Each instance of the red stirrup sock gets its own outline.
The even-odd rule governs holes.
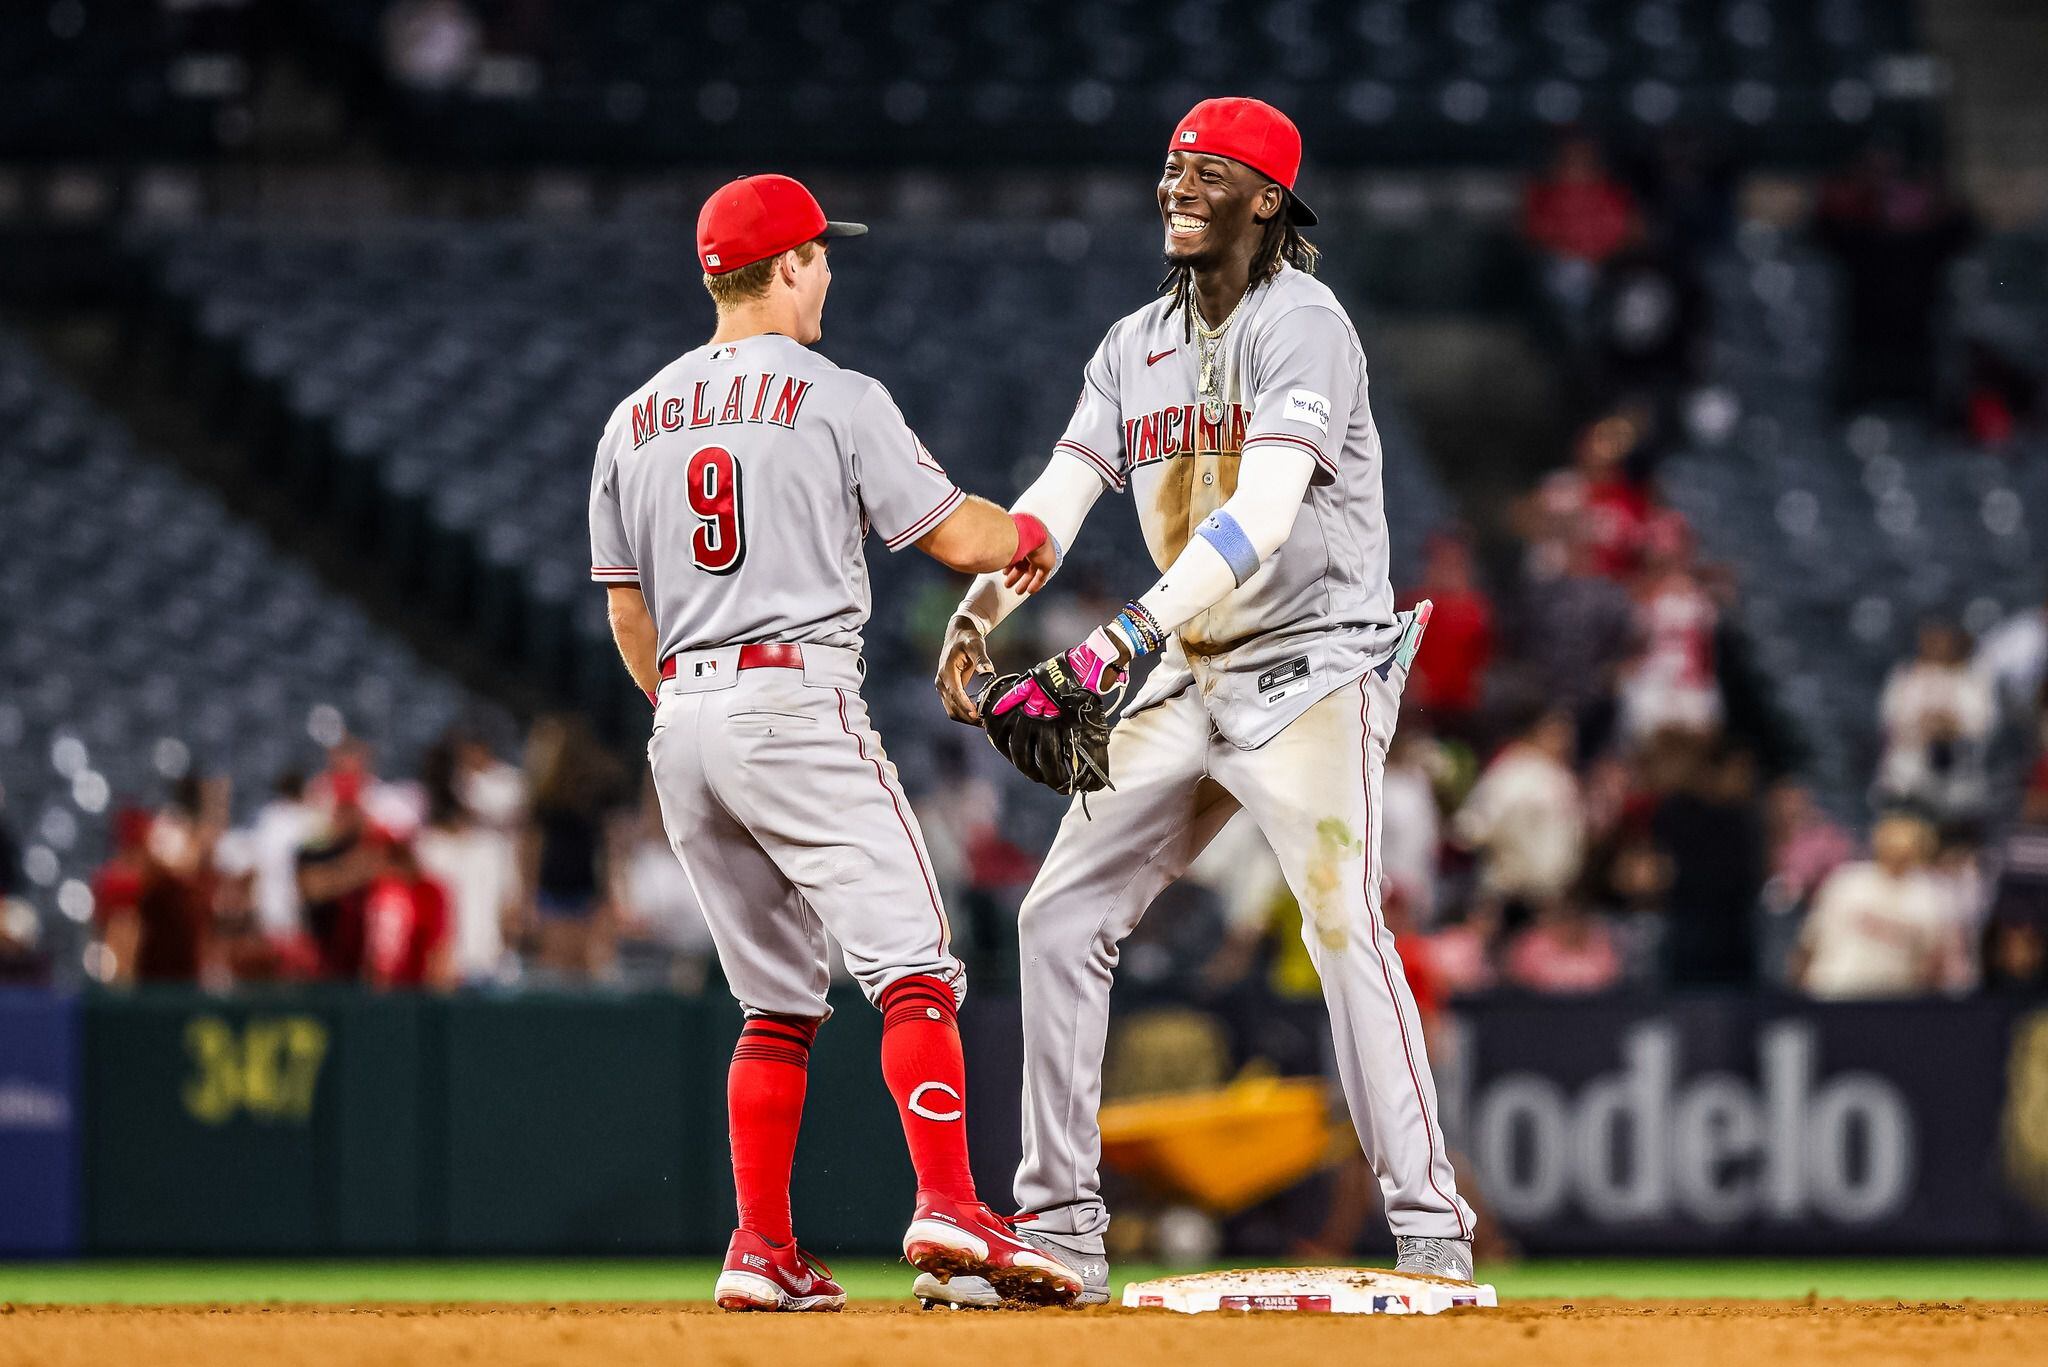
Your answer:
[[[729,1127],[739,1226],[775,1244],[787,1244],[793,1237],[790,1203],[790,1179],[806,1091],[808,1059],[819,1021],[804,1018],[763,1015],[748,1017],[735,1049],[728,1075]]]
[[[883,990],[879,1004],[885,1016],[881,1050],[884,1078],[898,1108],[920,1190],[957,1201],[970,1202],[977,1200],[969,1163],[965,1122],[965,1072],[952,987],[936,978],[922,975],[899,980]]]

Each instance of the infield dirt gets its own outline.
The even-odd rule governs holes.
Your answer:
[[[1276,1314],[1183,1316],[1153,1311],[958,1314],[860,1306],[839,1315],[727,1315],[697,1304],[448,1306],[0,1307],[0,1364],[225,1367],[243,1363],[330,1367],[346,1364],[548,1364],[552,1367],[623,1367],[628,1364],[806,1367],[827,1363],[911,1367],[927,1363],[1108,1363],[1118,1367],[1314,1364],[1422,1361],[1433,1367],[1759,1367],[1771,1363],[1822,1364],[2041,1363],[2048,1360],[2048,1302],[1881,1303],[1865,1302],[1528,1302],[1421,1319]]]

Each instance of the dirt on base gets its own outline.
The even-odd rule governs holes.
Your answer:
[[[675,1367],[820,1367],[824,1364],[930,1367],[937,1364],[1207,1367],[1209,1363],[1280,1367],[1415,1361],[1434,1367],[1766,1367],[1770,1364],[2039,1364],[2048,1361],[2048,1303],[1646,1302],[1588,1300],[1573,1303],[1532,1301],[1424,1318],[1239,1313],[1184,1316],[1158,1311],[968,1313],[861,1307],[836,1315],[733,1315],[691,1304],[440,1306],[0,1307],[0,1364],[45,1367],[225,1367],[245,1363],[338,1367],[344,1364],[545,1364],[549,1367],[616,1367],[644,1363]]]

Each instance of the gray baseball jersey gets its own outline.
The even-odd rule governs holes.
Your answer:
[[[683,651],[746,643],[817,643],[858,650],[871,603],[863,540],[871,526],[893,551],[910,545],[957,509],[964,496],[909,428],[884,386],[778,334],[761,334],[738,342],[699,347],[671,363],[613,412],[597,451],[589,508],[593,579],[608,584],[639,583],[658,631],[662,659]]]
[[[965,989],[920,826],[860,698],[860,631],[871,610],[863,541],[871,527],[898,549],[940,524],[965,498],[912,433],[883,386],[775,333],[687,352],[616,409],[598,447],[590,498],[593,579],[641,587],[672,675],[661,687],[648,754],[667,834],[705,914],[731,991],[749,1011],[815,1017],[826,1015],[828,931],[871,1000],[902,976],[931,974]],[[745,645],[797,645],[801,662],[743,669]]]
[[[1381,479],[1381,447],[1367,401],[1366,363],[1355,330],[1331,290],[1313,277],[1285,265],[1273,280],[1253,290],[1220,342],[1222,417],[1212,422],[1196,394],[1200,350],[1164,297],[1114,323],[1088,364],[1079,403],[1056,450],[1088,463],[1113,490],[1131,489],[1151,556],[1163,571],[1178,556],[1202,521],[1227,501],[1263,452],[1293,448],[1316,458],[1315,478],[1287,539],[1250,580],[1176,632],[1177,642],[1126,711],[1142,710],[1187,685],[1191,671],[1222,734],[1241,747],[1263,744],[1314,702],[1386,656],[1398,644]]]

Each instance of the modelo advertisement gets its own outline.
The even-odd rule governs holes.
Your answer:
[[[1706,998],[1671,1002],[1488,1002],[1463,1010],[1444,1081],[1445,1119],[1488,1212],[1529,1252],[1910,1252],[2048,1250],[2048,1002],[1815,1005],[1795,1000]]]

